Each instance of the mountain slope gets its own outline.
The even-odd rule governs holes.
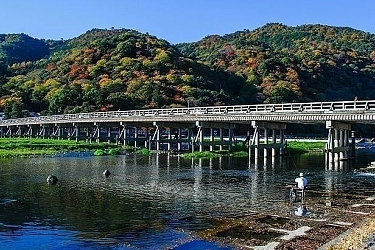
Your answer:
[[[0,64],[0,108],[10,117],[22,116],[22,109],[50,114],[84,112],[99,110],[122,110],[144,108],[193,106],[318,101],[351,100],[357,95],[360,99],[375,99],[375,35],[344,27],[333,27],[321,25],[306,25],[291,27],[280,24],[268,24],[253,31],[245,30],[222,36],[208,36],[197,42],[172,45],[166,41],[151,35],[128,29],[93,29],[78,37],[67,41],[43,41],[19,35],[23,43],[9,35],[5,46],[0,48],[3,58]]]
[[[253,31],[246,30],[223,36],[209,36],[195,43],[178,44],[177,46],[183,54],[199,60],[212,67],[231,72],[244,79],[249,84],[255,85],[258,90],[258,99],[262,102],[282,102],[305,101],[349,100],[357,96],[363,99],[371,99],[375,98],[374,78],[375,74],[375,35],[344,27],[333,27],[321,25],[305,25],[297,27],[290,27],[280,24],[269,24]]]
[[[37,39],[31,37],[24,34],[0,34],[0,61],[6,64],[18,63],[19,62],[35,61],[40,59],[48,55],[49,55],[49,46],[44,41]]]
[[[3,84],[2,89],[9,98],[5,99],[1,105],[6,109],[13,109],[13,103],[18,102],[17,106],[32,110],[55,114],[60,113],[79,112],[99,110],[108,110],[162,107],[186,106],[188,101],[192,105],[213,105],[217,103],[224,103],[228,97],[220,93],[218,82],[220,77],[207,67],[182,56],[178,50],[166,41],[147,34],[143,34],[133,30],[122,29],[118,30],[109,30],[93,29],[78,37],[55,45],[54,49],[48,58],[35,61],[32,65],[20,63],[12,66],[11,71],[13,75]]]

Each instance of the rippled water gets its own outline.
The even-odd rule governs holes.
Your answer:
[[[355,161],[348,161],[332,166],[325,166],[324,155],[318,154],[301,156],[296,158],[284,157],[282,161],[278,158],[249,164],[247,158],[221,158],[209,160],[190,160],[165,154],[148,156],[136,155],[97,157],[78,155],[66,157],[0,160],[0,248],[13,249],[162,249],[170,248],[183,249],[199,248],[216,249],[227,248],[209,242],[201,241],[194,236],[194,232],[212,227],[212,218],[247,214],[253,211],[270,213],[290,210],[284,199],[285,184],[292,182],[299,172],[304,172],[308,178],[312,189],[323,191],[332,190],[343,190],[349,192],[359,186],[365,186],[369,189],[375,189],[375,177],[372,172],[356,170],[365,166],[375,159],[373,151],[363,151]],[[48,185],[45,178],[51,174],[55,175],[60,179],[56,185]],[[113,174],[106,178],[102,173],[106,168]]]

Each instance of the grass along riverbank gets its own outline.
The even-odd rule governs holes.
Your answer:
[[[93,152],[93,154],[98,156],[103,155],[111,155],[120,154],[126,152],[135,152],[134,147],[130,146],[126,146],[124,147],[120,145],[104,143],[89,143],[81,141],[77,142],[73,140],[42,139],[38,138],[0,138],[0,158],[25,157],[30,157],[46,155],[52,155],[60,153],[73,152]],[[211,158],[223,156],[244,157],[248,156],[248,148],[240,144],[238,144],[233,146],[231,150],[195,152],[193,153],[183,153],[184,157],[191,158]],[[287,147],[287,153],[292,155],[295,154],[301,154],[316,151],[323,151],[327,143],[318,141],[317,142],[289,141]],[[139,149],[137,153],[145,154],[151,152],[147,149]]]
[[[184,157],[189,158],[211,158],[223,156],[244,157],[248,157],[248,148],[245,146],[239,144],[234,146],[233,146],[231,150],[213,151],[205,151],[201,152],[197,151],[192,153],[183,153]],[[326,142],[318,141],[289,141],[286,150],[287,154],[294,155],[302,154],[312,152],[323,152],[326,146]]]
[[[42,139],[36,138],[0,138],[0,158],[25,157],[29,157],[47,155],[53,155],[58,153],[75,152],[86,152],[90,151],[94,152],[98,150],[102,150],[104,154],[110,153],[112,154],[128,150],[130,150],[115,144],[101,143],[95,143],[77,142],[73,140]]]
[[[288,141],[286,150],[288,154],[293,154],[291,155],[307,153],[312,152],[323,152],[326,146],[326,142],[318,141]]]

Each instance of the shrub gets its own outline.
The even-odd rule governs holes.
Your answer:
[[[102,156],[106,154],[104,150],[100,149],[99,149],[94,152],[94,156]]]

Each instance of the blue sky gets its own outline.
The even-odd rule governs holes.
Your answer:
[[[19,33],[24,33],[39,39],[68,39],[76,37],[93,28],[127,28],[149,33],[172,43],[189,42],[197,41],[208,35],[222,35],[245,29],[252,30],[272,22],[282,23],[291,26],[306,24],[320,24],[350,27],[375,34],[375,27],[374,0],[233,0],[229,1],[219,0],[2,0],[0,6],[0,34]]]

